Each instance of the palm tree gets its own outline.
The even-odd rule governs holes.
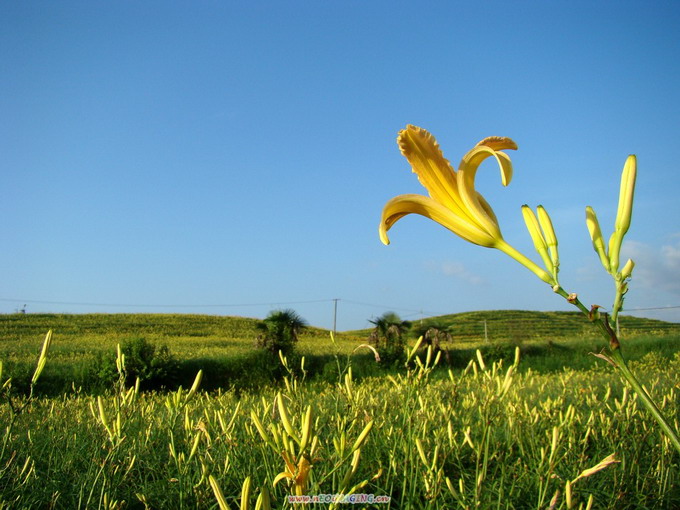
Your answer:
[[[430,322],[430,323],[418,326],[415,331],[417,337],[423,337],[423,345],[432,346],[432,348],[435,353],[443,349],[447,362],[450,362],[450,359],[448,350],[443,348],[442,343],[447,342],[452,340],[452,335],[450,331],[450,326],[437,322]]]
[[[404,356],[405,334],[411,326],[410,321],[403,321],[395,312],[386,312],[382,316],[368,321],[375,326],[369,337],[369,342],[374,344],[380,354],[381,359],[391,361],[395,361],[400,359]]]
[[[304,319],[291,309],[272,311],[264,320],[257,324],[257,328],[260,332],[257,338],[257,345],[262,348],[274,354],[280,351],[284,354],[288,354],[292,351],[300,333],[308,324]]]

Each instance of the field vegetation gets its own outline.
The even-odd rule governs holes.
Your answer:
[[[49,365],[42,377],[45,382],[38,391],[43,394],[58,395],[78,387],[87,392],[105,391],[116,378],[115,363],[116,345],[135,347],[148,342],[159,351],[167,347],[169,370],[165,376],[143,382],[147,389],[189,387],[198,369],[204,370],[203,389],[253,389],[281,378],[283,373],[279,363],[257,347],[264,321],[250,318],[217,316],[158,314],[13,314],[0,316],[0,357],[7,373],[12,375],[15,388],[26,390],[45,334],[51,328],[54,332]],[[462,313],[415,321],[403,341],[414,344],[417,332],[432,323],[449,329],[450,338],[441,344],[450,354],[443,364],[463,370],[477,349],[492,359],[513,359],[515,345],[521,348],[524,361],[520,368],[543,372],[567,367],[583,369],[596,365],[599,361],[588,353],[601,351],[603,345],[597,331],[576,312],[487,311]],[[338,333],[332,343],[328,331],[312,327],[301,329],[290,364],[298,367],[300,357],[305,356],[308,379],[318,376],[331,381],[337,374],[336,355],[352,358],[355,378],[385,374],[385,368],[396,364],[387,359],[378,367],[369,349],[356,349],[360,345],[370,342],[376,328]],[[619,322],[628,358],[637,360],[652,349],[670,360],[677,348],[674,338],[680,335],[680,324],[623,316]]]
[[[448,508],[680,508],[679,456],[639,403],[604,362],[588,354],[602,348],[596,333],[581,328],[582,318],[570,313],[552,313],[546,323],[538,312],[474,312],[432,319],[440,325],[449,321],[451,336],[441,344],[450,357],[414,347],[414,338],[407,338],[408,365],[377,363],[368,344],[372,330],[342,333],[331,339],[327,331],[311,328],[301,329],[294,353],[280,359],[254,345],[262,328],[254,319],[175,315],[0,315],[0,354],[4,400],[0,406],[2,445],[0,452],[0,508],[295,508],[289,497],[334,494],[389,498],[389,502],[355,504],[351,508],[441,509]],[[676,427],[679,419],[680,363],[678,325],[621,316],[621,340],[636,373]],[[158,373],[136,387],[128,374],[150,352]],[[47,361],[30,397],[31,383],[46,331],[54,330]],[[333,508],[327,500],[298,508]],[[539,324],[555,324],[553,329],[540,329]]]

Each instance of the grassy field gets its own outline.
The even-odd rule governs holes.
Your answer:
[[[497,310],[495,311],[477,311],[446,315],[424,319],[415,323],[415,325],[438,324],[450,328],[454,337],[457,342],[488,340],[492,341],[505,340],[524,341],[534,339],[563,339],[596,338],[592,325],[585,320],[581,312],[545,312],[514,310]],[[622,315],[619,320],[622,337],[649,334],[655,335],[670,333],[680,333],[680,324]],[[368,330],[349,332],[361,336],[368,335]]]
[[[162,315],[94,314],[88,315],[15,314],[0,316],[0,357],[7,373],[14,377],[16,387],[27,387],[46,330],[54,330],[54,340],[50,355],[50,364],[43,377],[51,382],[42,390],[56,394],[79,386],[88,391],[96,391],[104,357],[112,363],[118,345],[140,337],[157,346],[166,346],[178,364],[173,377],[162,384],[169,388],[190,385],[196,372],[202,368],[205,373],[204,388],[256,387],[274,379],[281,370],[254,348],[257,335],[256,319],[233,317],[189,315]],[[593,327],[576,312],[488,311],[450,315],[422,321],[426,325],[433,322],[452,327],[453,339],[444,346],[449,352],[449,363],[455,368],[463,369],[478,349],[495,359],[513,359],[515,346],[521,347],[525,361],[522,368],[543,372],[567,367],[585,369],[598,363],[589,353],[601,351],[602,342]],[[356,378],[375,374],[377,369],[370,351],[356,348],[367,341],[370,330],[338,333],[333,344],[328,331],[309,327],[301,336],[297,350],[299,356],[305,356],[309,376],[328,374],[332,379],[336,355],[353,358]],[[647,319],[621,317],[621,335],[629,358],[637,360],[652,349],[670,360],[677,349],[680,325]],[[105,380],[103,386],[108,387],[110,381]]]
[[[117,346],[134,339],[144,339],[154,345],[167,347],[178,365],[175,376],[166,386],[190,385],[197,371],[203,368],[205,375],[204,388],[252,387],[271,380],[271,364],[268,358],[255,348],[257,319],[232,317],[181,315],[135,315],[121,314],[63,315],[15,314],[0,316],[0,359],[5,363],[5,371],[13,376],[18,384],[29,380],[46,331],[54,330],[54,340],[50,355],[50,365],[43,376],[51,382],[46,388],[58,392],[71,389],[72,383],[87,390],[96,389],[96,376],[104,358],[114,360]],[[358,344],[354,336],[338,335],[338,341],[332,347],[329,332],[310,327],[300,336],[299,353],[310,357],[309,368],[322,371],[324,364],[333,359],[333,354],[349,355]]]
[[[436,367],[420,352],[421,366],[398,370],[379,369],[370,353],[354,352],[368,332],[344,333],[332,344],[327,331],[310,330],[301,338],[299,349],[305,356],[305,371],[299,370],[300,356],[291,357],[285,366],[262,357],[253,349],[255,322],[249,319],[167,315],[0,315],[0,358],[3,362],[2,382],[18,373],[29,381],[47,328],[55,331],[47,364],[35,388],[47,395],[79,366],[96,365],[97,353],[115,357],[115,345],[137,336],[167,346],[184,367],[184,390],[139,392],[118,382],[95,394],[61,387],[56,397],[27,399],[18,392],[1,404],[2,446],[0,450],[0,508],[254,508],[269,498],[271,508],[332,508],[329,502],[295,506],[287,497],[338,494],[388,498],[390,502],[353,504],[350,508],[434,509],[457,508],[680,508],[680,457],[608,366],[587,353],[601,348],[597,338],[586,330],[576,335],[576,316],[561,313],[555,329],[538,338],[533,327],[517,336],[519,312],[492,312],[481,321],[506,316],[487,329],[487,337],[461,334],[448,346],[453,362]],[[623,320],[622,338],[633,367],[667,416],[679,423],[680,337],[674,324]],[[213,392],[187,392],[199,368],[205,370],[201,388],[224,387]],[[283,374],[278,383],[260,374]],[[230,384],[238,377],[253,384]],[[473,324],[481,318],[465,314]]]

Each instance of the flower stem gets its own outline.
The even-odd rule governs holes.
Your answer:
[[[553,276],[544,270],[513,247],[502,239],[496,241],[495,248],[506,254],[524,266],[536,275],[542,280],[552,286],[557,284],[557,282]]]
[[[609,344],[609,354],[608,359],[615,367],[618,371],[622,379],[627,382],[639,397],[644,405],[659,425],[678,453],[680,454],[680,438],[675,430],[666,419],[652,398],[647,392],[633,373],[628,366],[621,350],[620,344],[615,332],[610,325],[608,317],[605,315],[594,321]],[[583,303],[577,298],[569,299],[569,294],[560,287],[554,292],[566,298],[592,321],[591,313]]]
[[[611,351],[611,358],[614,362],[621,376],[633,389],[638,395],[644,405],[652,415],[664,432],[679,454],[680,452],[680,440],[676,432],[663,415],[654,401],[641,384],[633,373],[629,368],[619,348],[615,350]]]

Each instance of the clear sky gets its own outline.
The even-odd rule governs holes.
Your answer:
[[[680,322],[680,29],[680,2],[552,2],[256,1],[87,1],[0,3],[0,313],[11,313],[25,305],[28,312],[121,312],[198,313],[263,317],[276,308],[292,308],[315,326],[331,328],[337,299],[337,330],[368,327],[368,320],[392,309],[406,318],[488,309],[568,310],[572,309],[529,271],[498,251],[470,245],[430,220],[412,214],[390,230],[391,246],[380,244],[377,229],[383,204],[395,195],[425,192],[395,144],[397,132],[409,123],[432,131],[454,165],[480,139],[493,135],[513,137],[520,149],[511,153],[516,174],[511,185],[503,189],[495,164],[485,162],[478,175],[478,187],[497,214],[506,241],[537,261],[519,206],[543,204],[551,215],[561,245],[561,283],[588,304],[612,305],[613,287],[591,246],[584,219],[584,206],[593,205],[608,239],[616,211],[620,173],[628,153],[638,155],[638,182],[633,221],[623,252],[637,262],[626,305],[634,314]]]

